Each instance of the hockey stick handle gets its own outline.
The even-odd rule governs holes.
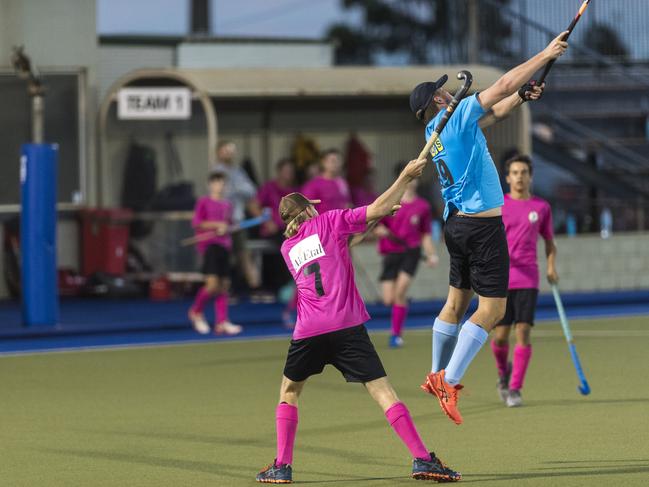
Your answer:
[[[270,219],[271,213],[268,209],[264,209],[264,212],[260,216],[248,219],[232,225],[227,230],[226,234],[230,234],[242,230],[261,225]],[[217,235],[213,232],[207,232],[181,240],[181,246],[187,246],[209,240]]]
[[[460,87],[447,107],[440,121],[419,155],[417,160],[425,159],[440,135],[457,106],[466,95],[472,84],[473,78],[471,73],[466,70],[462,70],[457,75],[457,79],[464,80],[464,84]],[[379,220],[375,220],[369,223],[365,231],[358,238],[353,241],[352,246],[358,245],[368,234],[372,232],[379,222]]]
[[[583,14],[587,8],[591,0],[584,0],[577,14],[569,26],[565,35],[562,40],[567,41],[575,27],[581,18]],[[542,85],[553,66],[556,60],[551,60],[553,61],[548,62],[541,76],[537,81],[537,85]]]
[[[440,121],[431,135],[428,141],[418,156],[418,160],[425,159],[439,137],[457,106],[466,95],[472,84],[473,80],[472,74],[466,70],[462,70],[457,75],[457,79],[464,80],[463,84],[458,90],[452,100],[447,107]]]

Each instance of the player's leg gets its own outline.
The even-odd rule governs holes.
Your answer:
[[[292,474],[293,450],[298,422],[298,400],[307,379],[312,375],[321,373],[326,365],[329,352],[326,335],[322,335],[298,340],[292,340],[287,355],[280,391],[279,403],[276,409],[277,451],[276,460],[257,475],[257,481],[267,483],[292,483]]]
[[[442,481],[459,481],[462,475],[447,467],[438,459],[434,453],[429,451],[424,444],[415,426],[407,406],[399,400],[387,377],[382,377],[364,384],[369,393],[382,409],[388,422],[394,431],[408,449],[413,457],[413,466],[412,477],[419,479],[428,479]]]
[[[531,323],[521,323],[515,324],[516,342],[513,354],[512,369],[511,378],[509,384],[509,394],[506,402],[508,407],[517,407],[522,405],[522,400],[521,391],[523,387],[525,377],[532,354],[532,348],[530,341]]]
[[[454,352],[445,370],[445,381],[452,385],[459,384],[468,367],[488,338],[489,331],[505,316],[506,298],[479,296],[479,302],[478,309],[462,326]]]
[[[217,279],[218,281],[217,275],[207,275],[205,279],[205,284],[200,288],[188,313],[189,318],[195,330],[202,334],[206,334],[210,332],[210,327],[205,318],[203,312],[206,305],[214,296],[218,288]]]
[[[452,216],[447,220],[444,230],[445,243],[448,251],[450,260],[449,273],[449,293],[445,304],[434,323],[432,337],[432,362],[431,373],[437,373],[446,368],[455,348],[460,329],[459,325],[467,310],[473,296],[471,285],[467,237],[464,222],[456,216]]]
[[[515,324],[516,342],[513,355],[512,374],[509,385],[510,392],[507,404],[510,407],[517,407],[522,405],[521,391],[523,387],[525,377],[532,355],[532,347],[530,339],[532,329],[534,322],[534,318],[538,295],[538,290],[534,289],[521,289],[517,301],[517,313],[515,317],[516,325]]]
[[[457,424],[462,424],[462,418],[457,408],[458,394],[462,388],[460,382],[469,365],[487,340],[489,331],[504,317],[509,277],[509,257],[506,238],[501,218],[463,218],[450,218],[447,224],[447,234],[452,238],[447,244],[451,258],[451,284],[457,282],[463,284],[456,286],[461,289],[466,288],[466,279],[468,274],[470,286],[479,296],[478,309],[462,326],[452,355],[445,369],[429,375],[422,389],[436,396],[444,413]],[[454,260],[457,266],[454,270]]]
[[[306,381],[293,381],[283,376],[280,388],[279,404],[276,408],[276,457],[273,463],[257,474],[256,481],[264,483],[292,483],[292,469],[294,445],[298,423],[298,400]]]
[[[450,360],[456,345],[460,329],[459,325],[467,310],[473,297],[473,291],[469,289],[461,289],[453,286],[449,286],[449,291],[446,302],[435,321],[433,328],[432,349],[432,364],[431,371],[435,373],[440,371],[446,368]]]
[[[510,291],[508,295],[508,301],[505,316],[495,328],[493,332],[493,339],[491,342],[491,349],[496,362],[498,375],[497,388],[497,392],[500,399],[506,403],[509,393],[509,381],[511,374],[511,364],[509,361],[509,339],[513,318],[513,303],[512,296],[515,295],[515,291]]]
[[[215,306],[215,333],[220,334],[235,335],[240,333],[243,331],[243,327],[232,323],[229,319],[229,297],[230,281],[229,277],[219,277],[219,285],[214,304]]]
[[[281,382],[279,403],[276,410],[277,444],[277,463],[291,465],[293,461],[293,450],[298,421],[298,399],[307,380],[296,382],[291,380],[284,376]]]
[[[443,465],[437,458],[426,449],[415,427],[407,407],[400,402],[394,390],[387,379],[385,371],[373,344],[370,339],[364,326],[357,326],[329,334],[332,351],[330,361],[343,375],[348,382],[360,382],[364,384],[370,394],[383,410],[386,418],[395,432],[410,451],[414,459],[413,466],[413,475],[417,478],[427,478],[451,481],[459,480],[461,476]]]
[[[384,306],[388,307],[392,307],[394,303],[394,299],[395,281],[394,279],[390,280],[381,280],[381,287],[382,301]]]
[[[407,293],[412,280],[412,276],[406,272],[400,271],[394,284],[394,299],[392,307],[391,333],[392,338],[391,345],[395,347],[399,347],[403,345],[402,336],[403,327],[407,318],[408,308]]]
[[[509,279],[509,253],[502,218],[471,218],[462,220],[464,234],[470,236],[465,243],[469,256],[468,262],[471,286],[479,297],[478,308],[462,326],[454,352],[445,371],[445,380],[452,385],[459,384],[468,367],[486,341],[489,333],[505,316]]]
[[[390,347],[395,348],[401,345],[399,335],[394,333],[395,329],[395,319],[400,319],[398,310],[395,317],[395,295],[396,283],[400,268],[403,254],[399,253],[391,253],[383,256],[383,266],[379,279],[381,283],[382,299],[384,305],[391,307],[391,313],[392,331],[388,343]]]

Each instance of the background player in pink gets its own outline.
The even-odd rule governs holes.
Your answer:
[[[295,166],[292,160],[287,158],[283,158],[278,161],[275,167],[276,177],[262,185],[259,189],[256,196],[256,200],[260,207],[265,208],[270,208],[272,214],[272,218],[261,226],[260,235],[264,237],[272,237],[281,235],[285,227],[278,210],[281,198],[297,190],[295,183]]]
[[[422,256],[422,247],[426,258],[426,264],[433,268],[439,261],[431,235],[431,225],[432,211],[429,203],[417,195],[418,180],[413,180],[408,186],[400,203],[401,207],[395,215],[384,218],[374,232],[379,236],[378,249],[383,258],[383,267],[380,279],[382,286],[382,296],[384,304],[392,307],[391,320],[392,327],[389,345],[394,348],[403,346],[402,330],[406,320],[408,311],[407,293]],[[402,172],[406,162],[396,164],[395,171],[397,177]]]
[[[227,176],[222,172],[214,172],[209,177],[209,196],[201,197],[196,203],[192,225],[198,235],[209,233],[214,234],[210,239],[197,242],[197,249],[203,258],[203,264],[202,271],[205,276],[205,284],[199,291],[188,314],[195,330],[202,334],[210,333],[210,329],[203,314],[203,310],[208,301],[214,299],[215,307],[215,324],[214,331],[218,334],[239,334],[242,330],[241,326],[232,324],[228,317],[228,294],[230,283],[230,254],[232,247],[232,238],[228,232],[233,216],[233,208],[231,203],[223,198]]]
[[[343,164],[340,151],[336,149],[328,149],[322,153],[320,160],[320,174],[309,181],[302,187],[302,193],[308,198],[315,200],[320,200],[317,209],[320,214],[334,209],[343,209],[351,207],[351,194],[347,181],[341,177]]]
[[[510,256],[509,290],[505,316],[496,328],[491,346],[497,365],[499,377],[497,389],[500,397],[510,408],[522,405],[521,391],[532,353],[530,334],[533,325],[539,286],[539,271],[537,261],[537,242],[539,235],[544,239],[547,262],[547,279],[552,283],[558,282],[558,277],[555,265],[556,257],[556,248],[553,238],[553,230],[551,208],[545,200],[532,195],[531,190],[533,168],[531,159],[523,154],[509,159],[505,165],[507,181],[510,187],[510,193],[506,195],[503,210],[503,217]],[[513,354],[513,364],[508,363],[509,345],[509,336],[512,325],[515,326],[516,342]]]
[[[366,231],[368,222],[380,219],[395,211],[408,183],[421,175],[427,161],[421,160],[411,162],[393,185],[371,205],[354,209],[334,210],[319,215],[314,206],[318,201],[308,199],[300,193],[292,193],[281,200],[280,213],[287,224],[286,240],[282,246],[282,254],[298,288],[298,318],[289,349],[280,391],[280,403],[276,408],[277,456],[273,463],[257,475],[256,480],[265,483],[292,483],[293,448],[298,422],[298,399],[306,381],[310,376],[321,373],[328,363],[339,369],[348,382],[361,382],[383,410],[391,426],[410,451],[414,459],[412,474],[413,478],[443,481],[457,481],[462,477],[447,467],[433,454],[426,449],[415,427],[407,407],[398,398],[388,380],[384,369],[364,326],[369,316],[355,283],[348,241],[351,235]]]

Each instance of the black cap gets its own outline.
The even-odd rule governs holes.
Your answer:
[[[413,113],[420,119],[423,117],[423,113],[430,105],[433,99],[434,93],[448,81],[448,75],[444,75],[435,82],[424,82],[417,85],[410,94],[410,107]]]

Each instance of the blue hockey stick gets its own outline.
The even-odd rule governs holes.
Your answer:
[[[229,227],[227,233],[231,233],[261,225],[272,218],[272,213],[269,208],[265,208],[260,216],[254,217],[234,224]],[[181,240],[181,245],[184,246],[193,245],[200,242],[208,240],[214,237],[215,233],[213,232],[207,232]]]
[[[579,392],[583,395],[588,395],[591,391],[582,368],[576,349],[573,339],[570,327],[561,299],[558,288],[556,284],[552,284],[551,287],[553,295],[563,330],[578,377],[580,381]]]

